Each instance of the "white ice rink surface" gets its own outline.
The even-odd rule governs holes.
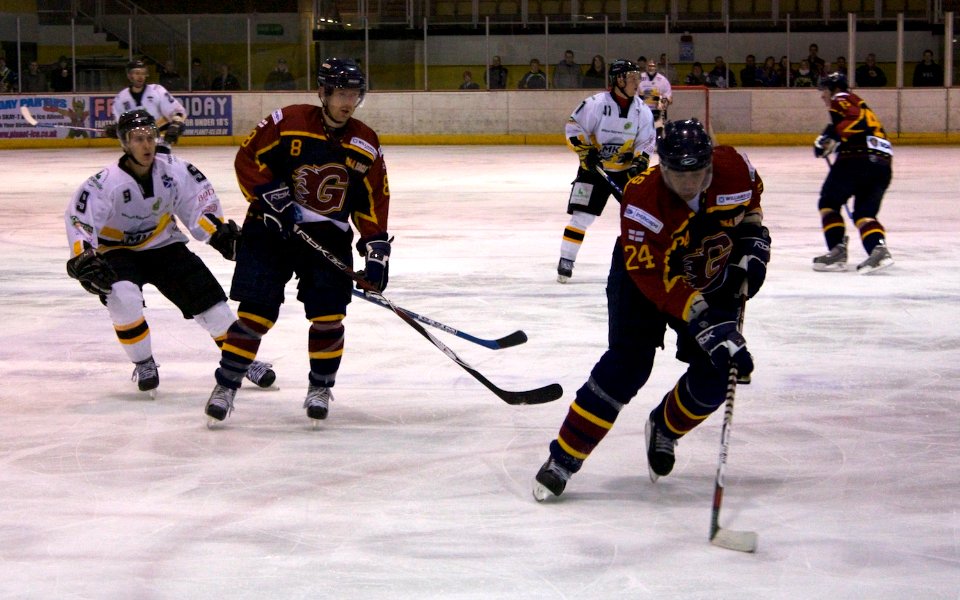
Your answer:
[[[149,287],[146,310],[162,381],[155,401],[138,394],[104,307],[65,274],[64,208],[76,186],[120,154],[112,148],[1,152],[0,230],[0,597],[45,599],[288,598],[733,598],[960,599],[960,422],[957,395],[960,372],[960,149],[897,146],[894,179],[880,214],[896,264],[876,276],[811,271],[811,258],[824,251],[815,201],[827,167],[806,148],[746,149],[767,183],[763,202],[774,245],[767,284],[748,308],[745,334],[758,366],[751,385],[738,388],[721,525],[759,532],[759,550],[753,555],[716,548],[707,542],[722,411],[680,441],[676,470],[654,486],[647,477],[643,446],[643,420],[680,374],[670,336],[650,379],[557,502],[537,504],[530,486],[578,388],[606,346],[605,276],[617,224],[614,204],[589,231],[570,284],[556,284],[555,271],[575,157],[564,147],[386,147],[392,195],[391,232],[396,236],[387,296],[400,305],[484,338],[524,329],[530,342],[497,352],[436,332],[455,352],[503,388],[519,391],[559,381],[566,395],[550,405],[512,407],[502,402],[390,312],[359,300],[349,307],[346,351],[329,418],[318,431],[311,429],[301,407],[307,377],[306,324],[292,284],[278,324],[265,339],[260,353],[279,373],[280,391],[240,390],[235,411],[221,430],[207,430],[203,410],[220,353],[202,330]],[[177,148],[213,181],[229,215],[240,221],[244,207],[232,170],[234,148]],[[233,267],[207,246],[191,243],[227,287]],[[862,261],[863,249],[854,241],[850,262]]]

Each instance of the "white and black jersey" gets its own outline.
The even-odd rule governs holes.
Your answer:
[[[86,246],[99,249],[101,253],[114,248],[124,248],[136,251],[156,248],[189,240],[177,225],[178,218],[195,239],[207,242],[216,228],[216,223],[206,215],[214,215],[219,221],[224,220],[221,204],[210,181],[195,166],[170,154],[158,153],[149,176],[140,181],[121,166],[126,156],[119,163],[107,167],[85,181],[75,193],[65,213],[66,230],[72,256],[80,254]]]
[[[672,88],[668,79],[662,74],[658,72],[651,78],[648,73],[642,72],[637,94],[651,110],[663,109],[662,99],[666,99],[668,103],[672,100]]]
[[[565,134],[568,146],[575,150],[577,146],[593,145],[598,147],[604,170],[612,172],[624,171],[630,168],[633,157],[643,152],[650,154],[654,153],[655,133],[652,112],[635,96],[624,109],[620,106],[609,91],[605,91],[586,98],[571,115],[565,126]]]
[[[163,128],[167,124],[174,119],[174,115],[180,115],[181,119],[187,114],[183,105],[166,90],[161,84],[146,84],[142,92],[136,93],[129,87],[123,89],[115,96],[112,109],[114,120],[118,122],[121,115],[126,112],[136,109],[144,109],[154,117],[159,128]]]

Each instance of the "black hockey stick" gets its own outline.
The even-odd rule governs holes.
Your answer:
[[[724,417],[721,432],[721,443],[718,466],[715,481],[710,530],[710,542],[719,547],[744,552],[752,553],[757,549],[758,536],[756,532],[727,529],[719,527],[719,516],[724,490],[724,476],[729,447],[735,395],[738,377],[737,368],[734,363],[729,369],[725,403]],[[742,331],[746,302],[746,296],[744,292],[741,296],[741,305],[737,327],[738,331]]]
[[[528,339],[526,334],[521,329],[498,339],[489,339],[479,338],[427,317],[416,313],[406,308],[396,307],[415,320],[446,332],[455,336],[494,350],[502,349],[525,343]],[[368,295],[354,288],[353,295],[391,310],[390,304],[378,295]]]
[[[22,116],[31,126],[39,128],[60,128],[83,131],[88,131],[101,133],[105,133],[105,129],[83,127],[64,124],[53,124],[39,123],[29,110],[25,105],[21,105],[20,110]]]
[[[321,245],[296,223],[293,228],[294,233],[314,249],[324,256],[327,261],[350,278],[361,288],[370,294],[379,296],[387,307],[457,364],[506,403],[511,405],[540,404],[556,400],[563,396],[562,387],[556,383],[532,390],[522,391],[509,391],[499,388],[426,330],[415,320],[377,291],[374,287],[338,258]]]
[[[607,172],[599,165],[597,165],[596,170],[603,178],[606,182],[610,188],[614,196],[618,201],[622,201],[623,197],[623,192],[621,188],[612,180]]]

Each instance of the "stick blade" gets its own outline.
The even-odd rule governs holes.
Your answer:
[[[726,549],[748,553],[752,553],[756,551],[758,540],[758,536],[756,532],[748,531],[741,531],[719,528],[709,541],[714,545]]]
[[[33,116],[30,112],[28,107],[24,105],[20,105],[20,112],[23,118],[32,126],[37,126],[38,122]]]
[[[553,383],[543,387],[532,390],[522,391],[507,391],[487,385],[499,398],[508,404],[513,405],[533,405],[546,403],[554,401],[563,396],[563,390],[561,385],[557,383]]]
[[[522,330],[518,330],[510,334],[496,340],[495,341],[495,349],[502,349],[519,345],[528,341],[527,335]]]

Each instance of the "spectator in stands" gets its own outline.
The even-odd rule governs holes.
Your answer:
[[[934,61],[932,49],[923,50],[922,61],[916,65],[913,77],[913,87],[942,87],[944,84],[944,76],[943,67]]]
[[[590,68],[583,74],[582,83],[585,88],[592,89],[605,89],[607,86],[607,77],[605,61],[601,55],[595,55],[592,60]]]
[[[288,69],[287,63],[285,59],[281,57],[277,61],[276,66],[267,76],[264,87],[265,90],[295,90],[295,79]]]
[[[67,58],[61,55],[58,60],[57,67],[51,73],[49,80],[51,91],[59,93],[73,92],[73,76],[71,67]]]
[[[519,86],[520,89],[546,89],[547,82],[545,73],[541,69],[541,63],[537,58],[532,58],[529,64],[530,70],[520,79]]]
[[[238,79],[230,72],[230,68],[228,64],[224,63],[220,65],[220,74],[213,81],[211,85],[211,90],[222,91],[233,91],[241,89]]]
[[[191,91],[210,90],[210,82],[205,72],[201,59],[197,58],[193,58],[191,65]]]
[[[489,89],[506,89],[508,73],[508,69],[501,64],[501,58],[498,54],[492,57],[491,62],[486,79],[489,84]]]
[[[842,74],[848,77],[848,67],[847,62],[844,56],[838,56],[833,67],[829,72],[837,72]]]
[[[793,75],[793,71],[787,56],[782,56],[777,66],[777,71],[780,78],[780,86],[787,86],[792,83]]]
[[[469,69],[462,72],[462,82],[459,87],[460,90],[476,90],[480,89],[480,85],[472,79],[472,73]]]
[[[756,57],[752,54],[748,54],[745,59],[745,64],[744,68],[740,70],[740,81],[742,87],[761,87],[763,78],[760,68],[756,64]]]
[[[780,87],[782,83],[776,61],[773,56],[767,56],[763,65],[760,69],[760,86],[765,87]]]
[[[703,86],[707,85],[707,78],[703,70],[701,62],[694,62],[690,73],[686,77],[684,81],[685,85],[698,86]]]
[[[731,88],[737,86],[735,74],[729,68],[722,56],[716,56],[715,59],[714,67],[711,71],[707,73],[707,86],[717,88]]]
[[[23,74],[22,81],[22,92],[39,93],[47,93],[49,90],[47,80],[45,75],[39,68],[39,64],[35,59],[29,62],[27,72]]]
[[[876,57],[874,53],[869,53],[866,57],[865,64],[858,66],[855,72],[855,82],[858,87],[886,87],[887,80],[884,71],[876,65]]]
[[[184,91],[186,87],[183,79],[177,71],[173,60],[167,60],[160,71],[159,78],[159,83],[169,91]]]
[[[5,56],[0,56],[0,93],[15,93],[19,91],[17,72],[7,67]]]
[[[574,61],[574,52],[571,50],[565,50],[564,57],[556,66],[553,76],[553,87],[557,89],[572,89],[583,87],[580,65]]]
[[[661,53],[660,57],[657,64],[658,70],[659,73],[663,74],[671,85],[677,85],[679,82],[676,71],[668,60],[666,53]]]
[[[798,68],[793,74],[792,87],[815,87],[819,81],[816,74],[811,67],[810,62],[806,59],[802,59]]]
[[[826,65],[824,60],[818,56],[818,45],[814,43],[809,45],[808,50],[809,54],[806,60],[807,60],[812,76],[813,82],[819,82],[820,76],[824,74]]]

